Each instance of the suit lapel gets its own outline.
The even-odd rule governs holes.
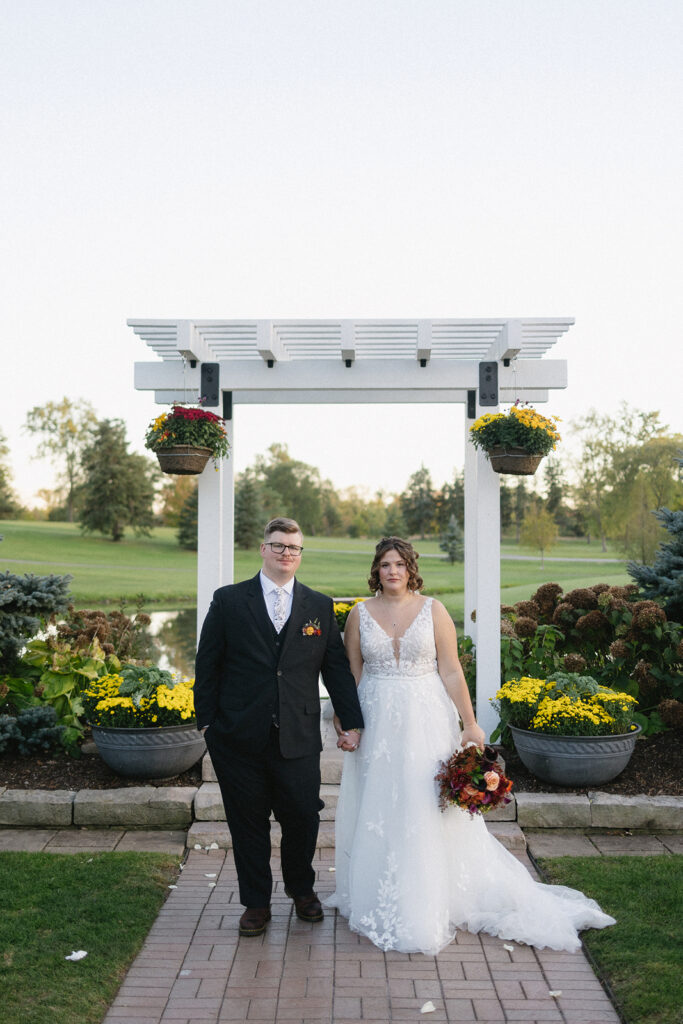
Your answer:
[[[247,597],[247,605],[254,619],[258,633],[266,644],[269,644],[272,630],[271,623],[266,606],[259,574],[250,581],[250,587]]]

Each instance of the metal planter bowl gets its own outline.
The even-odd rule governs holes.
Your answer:
[[[127,778],[154,779],[161,780],[171,778],[189,769],[207,751],[203,736],[194,726],[183,725],[154,728],[136,728],[92,727],[92,736],[102,759],[117,774]]]
[[[557,785],[570,786],[595,786],[612,780],[626,767],[632,754],[637,737],[641,731],[640,726],[628,733],[608,736],[561,736],[540,733],[509,726],[519,756],[526,768],[540,779]]]

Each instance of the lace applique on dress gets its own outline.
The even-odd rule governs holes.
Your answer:
[[[436,653],[431,612],[432,598],[427,598],[417,614],[398,641],[399,655],[397,659],[394,647],[394,638],[387,634],[367,609],[363,603],[359,604],[361,648],[364,665],[364,672],[386,676],[414,676],[430,673],[436,671]]]

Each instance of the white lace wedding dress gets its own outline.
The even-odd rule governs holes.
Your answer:
[[[336,891],[326,902],[349,919],[350,928],[367,936],[381,949],[435,954],[452,940],[457,927],[474,932],[482,931],[539,947],[573,951],[579,949],[578,929],[611,925],[615,920],[602,912],[597,903],[572,889],[535,883],[523,865],[488,833],[483,818],[452,807],[440,812],[435,777],[440,761],[448,759],[460,742],[457,714],[437,672],[431,602],[428,598],[400,640],[397,661],[393,643],[363,604],[359,605],[361,648],[364,665],[358,691],[366,725],[358,753],[346,755],[336,818]]]

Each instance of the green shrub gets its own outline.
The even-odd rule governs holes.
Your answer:
[[[0,715],[0,753],[15,749],[22,755],[30,755],[41,751],[48,752],[60,743],[65,727],[57,724],[57,717],[54,707],[47,706],[26,708],[16,716]]]
[[[26,641],[36,634],[55,614],[66,609],[68,602],[68,586],[72,576],[38,576],[31,574],[20,576],[7,572],[0,572],[0,672],[13,672],[20,652]]]
[[[592,677],[600,686],[628,694],[638,701],[638,710],[632,717],[646,735],[666,728],[666,723],[678,720],[679,704],[683,699],[683,625],[668,620],[664,610],[652,600],[640,600],[636,585],[612,586],[600,583],[564,593],[560,585],[552,582],[541,585],[530,599],[501,607],[501,682],[524,677],[547,679],[563,672]]]
[[[78,744],[84,733],[82,692],[97,676],[120,669],[120,663],[115,656],[105,654],[96,637],[85,647],[75,651],[53,634],[46,638],[29,641],[13,676],[5,676],[0,679],[0,705],[4,704],[18,711],[31,708],[51,707],[55,710],[57,724],[62,727],[61,742],[73,754],[78,753]]]
[[[0,716],[0,754],[5,753],[18,738],[20,734],[16,724],[16,717],[4,714]]]

